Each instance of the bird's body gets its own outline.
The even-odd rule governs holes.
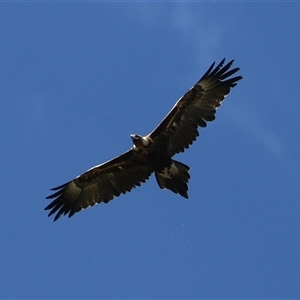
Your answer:
[[[230,70],[233,60],[223,67],[224,59],[214,69],[214,63],[198,82],[182,97],[176,103],[164,120],[148,135],[144,137],[136,134],[132,135],[133,147],[123,154],[109,161],[94,167],[71,181],[54,189],[55,193],[46,198],[56,198],[45,209],[50,211],[49,216],[57,212],[54,221],[58,219],[62,214],[69,214],[69,217],[83,209],[101,202],[107,203],[116,196],[130,191],[133,187],[138,186],[147,180],[154,171],[159,188],[166,188],[188,199],[188,181],[190,177],[189,172],[190,168],[184,164],[172,159],[174,155],[187,149],[196,139],[198,135],[198,126],[205,127],[207,121],[214,121],[215,113],[224,98],[242,77],[228,78],[240,69],[238,68]]]
[[[188,198],[187,190],[188,190],[187,182],[190,177],[188,173],[190,168],[183,164],[172,159],[168,151],[167,140],[165,136],[158,136],[152,140],[151,135],[144,137],[137,135],[131,135],[134,145],[133,150],[137,152],[137,155],[141,156],[144,162],[146,162],[152,168],[157,180],[157,182],[162,189],[167,188],[171,190],[176,193],[179,193],[182,197]]]

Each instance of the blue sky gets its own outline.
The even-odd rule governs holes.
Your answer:
[[[112,3],[90,2],[2,3],[0,7],[0,102],[0,148],[1,172],[0,233],[1,253],[0,260],[0,298],[300,298],[300,215],[299,96],[300,46],[299,25],[300,3],[208,2]],[[49,188],[62,184],[90,168],[122,153],[131,147],[130,133],[147,134],[158,124],[176,102],[203,74],[213,61],[220,61],[223,57],[234,60],[244,78],[232,91],[218,112],[216,120],[200,131],[200,136],[191,149],[175,157],[192,168],[188,200],[158,187],[153,176],[147,183],[127,194],[81,212],[70,219],[64,217],[54,223],[43,209],[48,203]]]

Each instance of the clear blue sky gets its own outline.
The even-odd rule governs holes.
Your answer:
[[[0,240],[0,298],[271,298],[300,298],[300,175],[299,136],[300,7],[300,3],[177,3],[69,3],[22,3],[0,3],[0,154],[1,165]],[[223,57],[234,60],[244,78],[232,91],[219,110],[215,121],[201,131],[197,141],[188,151],[175,157],[192,168],[188,200],[158,187],[153,176],[147,183],[127,194],[81,212],[70,219],[64,217],[54,224],[43,209],[48,203],[49,188],[62,184],[90,168],[122,153],[131,147],[130,133],[147,134],[158,124],[176,102],[203,74],[213,61],[220,61]]]

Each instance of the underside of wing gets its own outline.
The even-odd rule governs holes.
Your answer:
[[[197,126],[206,127],[206,121],[213,121],[215,118],[216,109],[220,106],[226,95],[228,95],[231,88],[235,86],[242,76],[230,77],[240,69],[238,68],[230,69],[233,62],[233,60],[228,63],[224,66],[225,59],[224,59],[214,68],[215,63],[214,62],[203,76],[185,95],[180,98],[169,113],[153,132],[149,135],[154,139],[161,138],[166,139],[167,142],[169,155],[172,156],[177,153],[182,152],[190,146],[196,139],[199,134]]]
[[[136,186],[140,186],[141,183],[146,181],[153,171],[150,166],[148,166],[138,154],[137,152],[131,149],[122,155],[107,162],[92,168],[86,172],[69,182],[53,189],[55,193],[47,197],[47,199],[51,199],[56,198],[44,210],[50,210],[49,216],[56,213],[54,220],[55,222],[62,214],[64,215],[68,214],[69,217],[86,208],[102,202],[106,203],[122,193],[128,192]]]

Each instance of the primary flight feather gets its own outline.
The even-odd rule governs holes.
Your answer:
[[[198,126],[205,127],[207,121],[214,121],[216,110],[229,92],[242,78],[241,76],[232,77],[240,68],[231,69],[233,60],[224,66],[225,58],[216,66],[214,62],[202,77],[186,94],[181,97],[160,124],[148,135],[143,137],[136,134],[130,136],[133,142],[133,147],[123,154],[111,160],[92,168],[71,181],[52,189],[54,193],[47,197],[47,199],[54,199],[44,210],[50,210],[49,216],[56,213],[54,222],[62,215],[72,216],[83,209],[101,202],[107,203],[115,197],[127,192],[144,182],[154,173],[158,184],[162,189],[166,188],[188,199],[189,166],[172,159],[174,155],[187,149],[196,139],[198,135]]]

